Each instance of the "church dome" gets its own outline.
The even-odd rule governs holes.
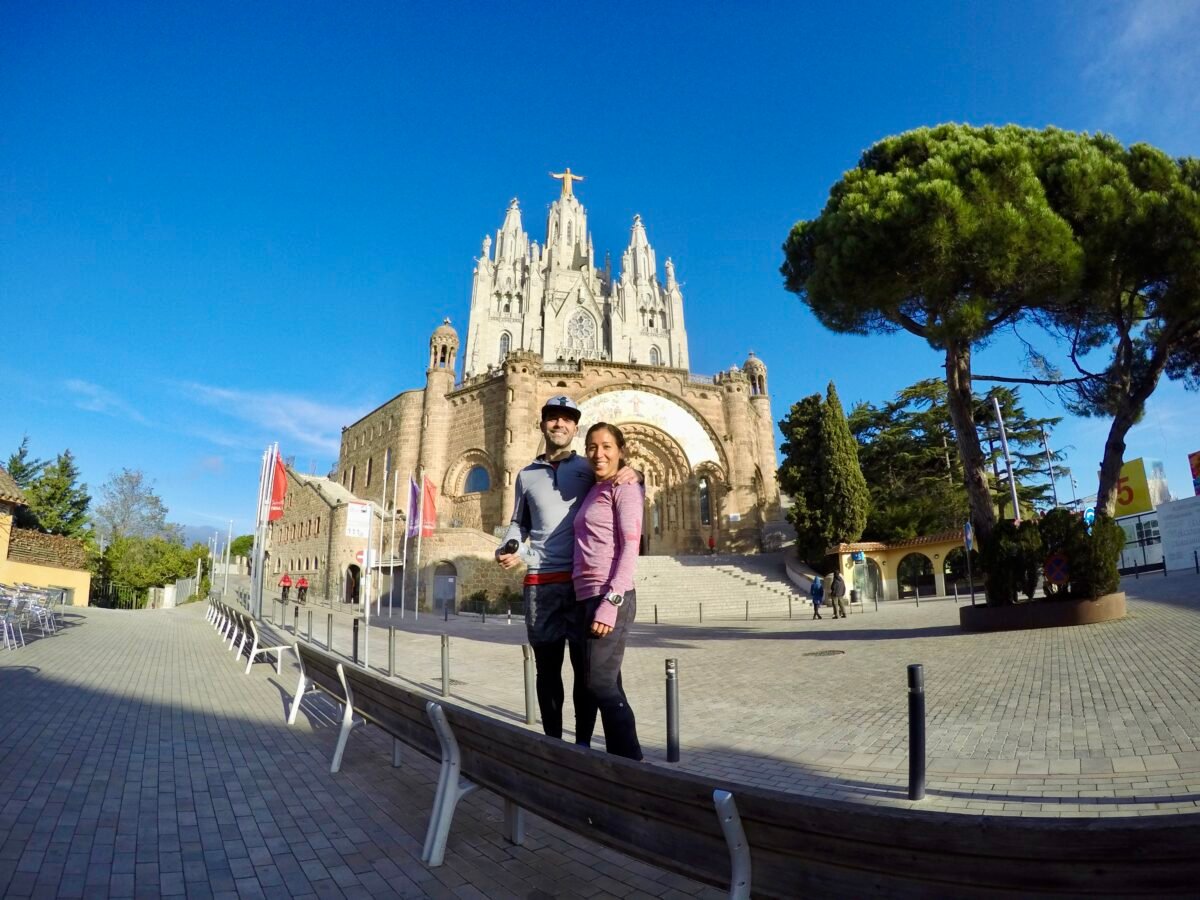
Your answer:
[[[767,369],[764,363],[750,350],[749,356],[743,365],[742,371],[751,384],[751,395],[767,395]]]
[[[744,373],[752,377],[755,375],[766,375],[767,369],[762,360],[756,357],[753,351],[750,351],[749,356],[742,367]]]
[[[452,326],[449,318],[445,318],[442,324],[435,329],[432,336],[435,339],[440,339],[452,341],[457,343],[458,339],[458,335],[456,331]]]

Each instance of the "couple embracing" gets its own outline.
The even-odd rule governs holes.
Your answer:
[[[496,558],[505,569],[525,564],[524,601],[528,636],[535,658],[537,695],[545,734],[561,739],[565,693],[561,673],[564,656],[568,651],[574,676],[573,698],[577,744],[589,747],[598,713],[603,724],[607,752],[635,760],[643,759],[634,716],[622,687],[620,671],[629,630],[636,613],[634,576],[641,535],[644,493],[639,473],[625,465],[625,439],[617,425],[595,423],[585,436],[585,458],[571,450],[581,415],[578,406],[567,396],[554,396],[542,407],[540,428],[545,440],[545,452],[518,473],[512,518]],[[504,552],[516,542],[516,552]]]

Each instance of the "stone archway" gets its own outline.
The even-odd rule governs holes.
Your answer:
[[[903,599],[908,596],[931,596],[936,593],[934,571],[932,560],[923,553],[914,551],[905,555],[897,565],[897,579],[898,599]]]
[[[361,570],[359,566],[355,564],[351,564],[347,568],[345,575],[343,597],[345,603],[358,603],[360,599],[361,577]]]

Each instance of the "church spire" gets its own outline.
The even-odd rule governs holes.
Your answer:
[[[622,269],[621,282],[648,283],[656,280],[656,262],[654,250],[650,246],[640,214],[635,216],[631,230],[630,242],[622,257]]]
[[[497,233],[495,261],[499,263],[503,260],[514,260],[526,255],[528,247],[528,240],[522,226],[521,214],[518,200],[514,197],[508,206],[501,229]]]

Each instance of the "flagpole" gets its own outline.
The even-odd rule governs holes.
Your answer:
[[[412,473],[410,471],[410,501],[406,508],[406,520],[404,530],[404,537],[402,555],[401,609],[401,618],[405,618],[405,599],[407,576],[407,554],[408,540],[410,535],[412,518],[411,490],[413,483]]]
[[[269,500],[273,487],[278,444],[271,444],[264,457],[264,467],[258,509],[255,545],[255,578],[252,588],[250,611],[253,617],[262,619],[262,604],[265,581],[266,534],[268,526]]]
[[[262,506],[262,498],[268,453],[264,451],[258,488],[258,496],[255,511],[254,541],[251,554],[251,588],[249,600],[251,613],[253,616],[254,599],[257,595],[257,586],[261,577],[260,562],[262,543],[259,532]]]
[[[399,472],[395,471],[393,475],[394,490],[393,495],[393,506],[389,547],[389,618],[393,610],[394,584],[394,564],[395,556],[394,551],[396,518],[398,503],[398,482]]]
[[[372,508],[373,504],[368,501],[367,531],[364,556],[364,573],[362,586],[364,613],[364,643],[363,664],[364,668],[369,668],[369,644],[371,575],[370,574],[371,530],[373,523],[374,510]]]
[[[379,539],[378,543],[379,549],[379,554],[377,562],[379,569],[379,577],[382,578],[382,556],[384,532],[384,516],[386,512],[386,483],[388,475],[388,470],[385,464],[381,487],[380,520]],[[381,608],[382,596],[380,591],[376,598],[376,615],[381,616]]]
[[[226,545],[226,553],[224,579],[222,593],[222,600],[225,600],[227,594],[229,574],[229,568],[231,557],[232,526],[233,522],[230,520],[227,540]]]
[[[419,620],[420,585],[420,566],[423,531],[423,521],[425,482],[424,470],[421,466],[419,470],[418,497],[418,525],[414,588],[414,621]]]

